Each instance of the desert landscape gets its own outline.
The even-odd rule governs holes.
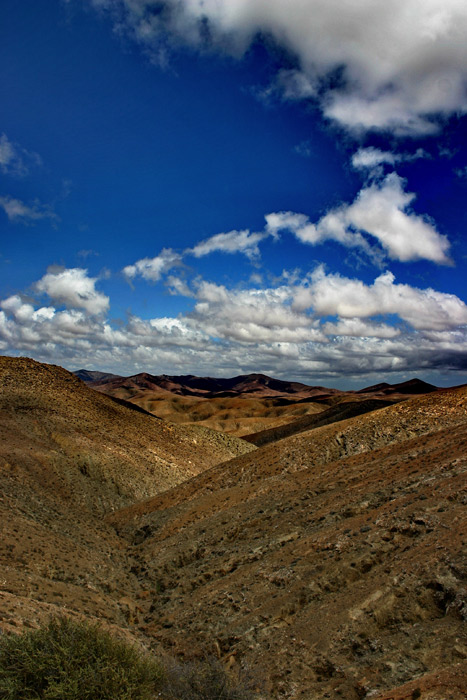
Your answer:
[[[0,700],[467,700],[467,138],[467,2],[463,0],[53,0],[2,0],[0,29],[2,105],[0,124]]]
[[[255,674],[257,698],[421,700],[463,700],[467,685],[467,639],[466,548],[467,386],[441,390],[417,380],[397,385],[381,384],[350,393],[279,381],[257,374],[228,380],[140,375],[127,378],[77,374],[25,358],[0,357],[1,448],[1,524],[0,629],[13,634],[36,628],[55,615],[100,622],[113,632],[147,649],[185,660],[215,657],[232,675],[244,668]]]

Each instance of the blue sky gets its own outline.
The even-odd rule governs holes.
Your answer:
[[[417,375],[442,386],[467,382],[466,250],[467,128],[467,9],[461,1],[340,2],[339,12],[325,0],[189,0],[158,2],[151,0],[4,0],[0,28],[0,353],[29,356],[73,369],[83,367],[132,374],[138,372],[227,376],[255,371],[326,386],[356,387],[382,380],[397,381]]]

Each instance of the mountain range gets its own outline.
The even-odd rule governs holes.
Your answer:
[[[96,371],[81,369],[73,373],[81,379],[95,388],[109,392],[121,388],[129,390],[139,388],[164,391],[183,396],[194,396],[202,398],[217,398],[254,395],[270,398],[294,398],[298,399],[317,398],[322,400],[329,397],[349,394],[394,395],[405,395],[422,394],[437,390],[435,386],[416,378],[396,384],[381,383],[355,391],[344,391],[318,386],[312,386],[297,382],[291,382],[275,379],[263,374],[255,373],[228,378],[199,377],[192,375],[171,376],[167,375],[152,375],[145,372],[127,377]]]
[[[284,426],[290,426],[291,422],[343,403],[352,402],[357,412],[365,412],[365,401],[374,400],[382,406],[413,396],[436,391],[437,387],[418,379],[414,379],[398,384],[381,383],[358,391],[346,391],[275,379],[262,374],[251,374],[228,378],[197,377],[192,375],[179,376],[155,375],[143,373],[127,377],[85,370],[79,370],[74,373],[93,388],[110,396],[128,401],[161,418],[180,424],[201,425],[226,433],[242,437]],[[347,406],[343,413],[351,409]]]

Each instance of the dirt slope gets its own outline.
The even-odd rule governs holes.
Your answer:
[[[43,471],[46,482],[48,473],[54,474],[64,492],[79,498],[97,510],[104,511],[142,498],[166,489],[214,464],[251,449],[246,442],[201,428],[189,428],[167,424],[148,415],[137,413],[90,389],[66,370],[27,359],[0,357],[0,390],[1,432],[0,459],[11,464]]]
[[[139,577],[152,592],[140,618],[141,630],[156,643],[189,655],[204,648],[218,653],[230,664],[247,663],[262,669],[272,697],[357,700],[365,697],[464,700],[467,680],[466,595],[467,568],[466,551],[467,391],[463,389],[412,400],[380,411],[292,437],[215,468],[154,499],[112,515],[108,520],[129,540]]]
[[[58,611],[95,617],[127,630],[141,586],[131,569],[132,561],[126,546],[102,519],[102,514],[172,486],[210,465],[252,448],[247,443],[201,428],[193,429],[169,425],[149,415],[139,413],[89,389],[75,377],[61,368],[37,363],[31,360],[0,357],[0,628],[7,629],[38,625],[39,621]]]
[[[184,397],[143,391],[129,397],[132,404],[142,408],[156,416],[178,424],[203,426],[240,437],[268,428],[286,424],[301,416],[313,414],[323,411],[323,406],[313,402],[299,403],[282,399],[243,398],[237,397],[203,399],[196,397]],[[121,392],[112,392],[112,396],[119,396]]]

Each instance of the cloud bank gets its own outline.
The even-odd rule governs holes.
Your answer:
[[[320,265],[310,275],[300,276],[285,273],[278,285],[254,289],[231,288],[199,278],[177,285],[174,275],[170,280],[174,293],[186,294],[193,308],[176,317],[159,317],[144,319],[133,315],[116,327],[106,316],[110,299],[97,288],[100,280],[88,276],[86,270],[79,268],[49,271],[34,286],[44,303],[15,294],[0,302],[0,352],[7,354],[29,354],[42,361],[60,362],[66,366],[94,366],[126,374],[138,371],[197,373],[224,375],[261,370],[277,376],[299,377],[311,383],[337,377],[359,377],[396,372],[466,370],[467,334],[467,306],[455,295],[398,284],[390,271],[378,276],[372,284],[326,272]]]

